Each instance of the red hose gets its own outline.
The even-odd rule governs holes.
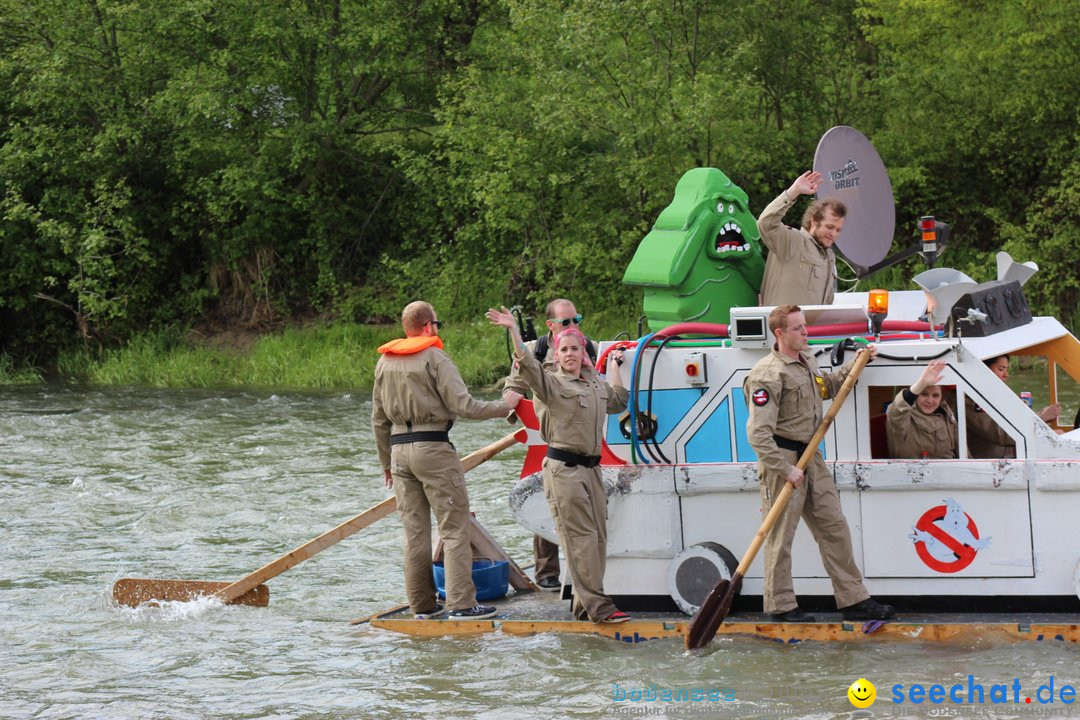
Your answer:
[[[623,349],[636,348],[638,343],[635,341],[619,341],[606,348],[597,359],[596,368],[597,372],[602,373],[606,373],[606,362],[608,354],[613,350],[618,349]]]
[[[852,322],[835,324],[808,326],[808,336],[815,337],[865,335],[868,329],[868,324],[864,322]],[[888,332],[896,331],[919,332],[933,332],[929,322],[917,321],[887,321],[883,323],[882,330]]]
[[[720,324],[700,322],[684,322],[672,325],[657,332],[656,336],[666,337],[689,334],[700,335],[706,335],[716,337],[728,337],[729,326],[726,324]]]

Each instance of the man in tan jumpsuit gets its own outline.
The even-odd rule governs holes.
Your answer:
[[[574,589],[573,614],[576,619],[612,623],[628,621],[630,616],[618,610],[602,587],[606,566],[607,500],[599,466],[606,415],[624,410],[629,396],[616,367],[608,368],[609,383],[599,376],[594,368],[585,364],[584,338],[578,330],[570,328],[555,335],[557,366],[547,369],[526,349],[512,315],[504,307],[502,311],[491,309],[486,313],[492,323],[508,329],[514,341],[522,379],[534,393],[541,434],[549,446],[543,467],[544,487],[571,575]],[[609,361],[621,365],[623,352],[615,349],[609,356]]]
[[[778,620],[809,622],[815,619],[799,608],[792,584],[791,546],[800,517],[805,520],[819,547],[823,563],[832,581],[837,604],[846,620],[886,619],[894,613],[893,607],[874,602],[862,582],[862,576],[854,561],[850,534],[832,475],[819,453],[815,453],[804,474],[795,464],[823,418],[822,400],[835,396],[851,369],[854,359],[836,372],[822,373],[808,349],[806,322],[800,307],[782,304],[771,312],[768,323],[777,341],[771,352],[754,366],[743,382],[749,409],[748,439],[757,455],[764,514],[787,481],[794,487],[785,510],[765,540],[764,553],[765,571],[764,610]]]
[[[550,301],[546,308],[546,326],[548,330],[545,345],[546,349],[543,356],[540,360],[543,367],[551,369],[555,367],[555,354],[554,339],[556,334],[572,325],[580,325],[581,317],[571,301],[562,298]],[[546,590],[555,591],[560,589],[559,545],[549,541],[538,535],[534,535],[533,541],[534,557],[534,572],[537,585]],[[515,362],[505,383],[505,388],[524,394],[529,390],[528,385],[520,376],[519,366]],[[525,343],[526,352],[536,355],[539,339]]]
[[[769,250],[763,279],[761,304],[767,306],[786,304],[821,305],[832,303],[835,291],[835,275],[836,263],[833,245],[843,229],[846,207],[836,198],[825,198],[814,203],[804,212],[802,228],[796,229],[782,224],[783,217],[802,194],[814,194],[821,180],[820,173],[808,171],[798,177],[791,186],[770,203],[760,215],[757,226],[763,242]]]
[[[394,488],[404,531],[406,594],[413,613],[423,618],[441,615],[445,608],[438,604],[431,563],[431,511],[435,516],[444,547],[446,606],[450,619],[480,619],[495,616],[495,607],[478,605],[471,573],[472,563],[469,502],[461,463],[447,434],[458,416],[475,419],[501,418],[521,400],[521,395],[508,390],[501,401],[482,401],[472,398],[452,360],[443,352],[436,313],[430,304],[419,300],[406,306],[401,319],[406,336],[380,346],[372,396],[372,423],[379,457],[387,486]]]

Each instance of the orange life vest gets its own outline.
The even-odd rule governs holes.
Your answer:
[[[398,338],[390,341],[380,346],[377,351],[381,354],[406,355],[418,353],[433,346],[443,350],[443,343],[440,337],[436,336],[413,336],[415,337]]]

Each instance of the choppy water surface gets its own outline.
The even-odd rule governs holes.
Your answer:
[[[860,676],[873,681],[884,699],[894,683],[966,683],[969,673],[986,686],[1018,680],[1028,690],[1048,681],[1080,685],[1078,649],[1053,643],[945,645],[783,645],[751,640],[717,640],[705,655],[687,655],[677,640],[631,646],[596,637],[491,635],[459,639],[418,639],[347,623],[402,599],[400,524],[391,516],[271,581],[271,603],[267,608],[231,607],[205,602],[136,609],[115,607],[110,598],[112,583],[122,576],[234,580],[385,498],[368,423],[371,402],[363,395],[180,392],[137,389],[76,389],[47,387],[0,388],[0,717],[25,718],[550,718],[597,718],[657,714],[692,717],[850,717],[846,688]],[[524,455],[514,450],[468,474],[473,505],[481,522],[522,562],[531,556],[530,538],[509,519],[505,498]],[[615,701],[618,691],[647,690],[725,687],[733,700],[672,703]],[[463,453],[489,443],[508,433],[508,425],[492,422],[459,424],[453,435]],[[959,708],[1001,717],[1034,717],[1034,707],[1012,705]],[[907,706],[906,716],[929,717],[946,710],[938,705]],[[880,700],[872,709],[877,717],[894,715],[892,704]]]

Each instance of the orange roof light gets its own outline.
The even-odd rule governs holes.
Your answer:
[[[869,292],[868,307],[868,312],[872,314],[888,315],[888,291],[881,289],[874,289]]]

